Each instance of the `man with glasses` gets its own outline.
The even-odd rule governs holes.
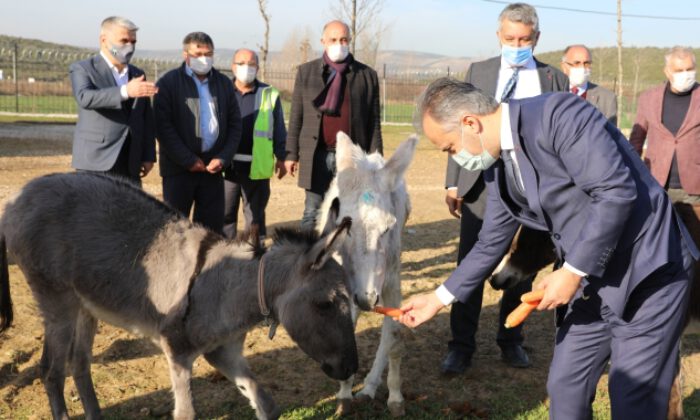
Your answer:
[[[224,234],[230,238],[236,237],[239,204],[242,197],[244,208],[245,230],[249,230],[253,225],[257,226],[261,241],[266,236],[265,209],[270,197],[270,178],[276,173],[279,180],[287,173],[284,164],[285,155],[286,130],[279,91],[273,87],[259,81],[257,75],[259,62],[257,54],[249,49],[240,49],[235,52],[232,65],[234,91],[242,119],[242,132],[240,144],[230,164],[224,171],[225,199]]]
[[[163,199],[188,217],[194,206],[193,221],[198,222],[216,232],[222,233],[224,220],[224,186],[221,170],[230,162],[236,151],[241,138],[241,117],[230,79],[213,68],[214,45],[212,39],[204,32],[192,32],[183,39],[183,62],[181,66],[166,73],[157,83],[159,92],[154,101],[156,132],[160,147],[160,170],[163,181]]]
[[[617,122],[617,103],[616,98],[613,92],[590,81],[592,61],[592,56],[589,49],[584,45],[571,45],[566,48],[562,57],[561,68],[564,73],[569,77],[569,90],[574,94],[588,101],[592,104],[615,126]]]

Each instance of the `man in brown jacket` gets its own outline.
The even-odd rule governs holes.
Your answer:
[[[313,228],[318,210],[331,181],[335,175],[335,148],[336,134],[340,131],[346,132],[365,152],[382,152],[382,142],[380,120],[378,79],[375,70],[355,60],[348,50],[350,38],[348,25],[340,21],[331,21],[325,25],[321,41],[324,47],[323,56],[300,66],[296,77],[291,108],[286,148],[285,169],[294,177],[299,170],[299,186],[305,189],[305,208],[301,223],[303,228]]]
[[[700,204],[700,171],[697,163],[700,159],[700,90],[695,80],[696,61],[692,49],[683,47],[674,47],[666,54],[664,71],[669,83],[654,87],[642,93],[639,98],[636,118],[630,137],[630,142],[641,156],[658,182],[668,190],[669,195],[674,202],[685,202],[689,204]],[[642,153],[645,140],[647,144],[646,151]]]

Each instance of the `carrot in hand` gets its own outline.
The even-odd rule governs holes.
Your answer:
[[[544,295],[544,289],[540,289],[542,290],[537,290],[525,293],[521,296],[521,302],[528,303],[538,303],[543,299]]]
[[[521,324],[527,317],[531,312],[537,308],[539,301],[532,303],[522,303],[511,312],[506,319],[504,326],[507,328],[513,328]]]
[[[401,316],[403,313],[402,309],[396,308],[386,307],[376,306],[373,310],[377,313],[385,315],[393,318]]]

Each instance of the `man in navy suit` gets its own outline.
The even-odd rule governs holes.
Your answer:
[[[110,173],[130,179],[140,185],[140,177],[146,176],[152,168],[156,159],[155,152],[155,132],[154,121],[149,97],[157,92],[156,86],[151,82],[146,81],[143,70],[129,64],[135,48],[137,27],[128,19],[114,16],[105,19],[101,24],[100,39],[100,53],[88,59],[70,64],[70,76],[73,93],[79,108],[78,120],[74,136],[72,166],[79,170]]]
[[[455,300],[465,301],[496,266],[520,224],[549,232],[564,265],[547,276],[536,286],[545,291],[538,310],[558,309],[556,343],[547,386],[551,401],[550,416],[555,419],[589,419],[598,380],[610,360],[609,384],[612,418],[665,419],[678,353],[678,346],[687,300],[692,259],[699,254],[665,192],[653,178],[624,136],[592,105],[566,92],[501,103],[467,83],[441,78],[428,87],[418,103],[416,124],[434,145],[447,152],[466,170],[483,170],[488,194],[485,219],[477,242],[449,279],[434,292],[412,297],[403,306],[400,321],[411,327],[419,326]]]

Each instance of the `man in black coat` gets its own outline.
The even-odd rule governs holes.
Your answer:
[[[206,33],[194,32],[187,35],[183,42],[183,65],[165,74],[157,83],[159,91],[154,101],[157,137],[160,145],[160,170],[163,181],[163,199],[188,217],[194,205],[193,220],[219,233],[223,233],[224,215],[224,182],[221,170],[231,162],[241,138],[241,118],[231,80],[212,67],[214,51],[213,41]]]
[[[366,152],[382,152],[382,142],[380,122],[379,91],[377,74],[373,69],[355,60],[348,48],[350,38],[348,25],[340,21],[331,21],[325,25],[321,41],[324,47],[324,56],[299,66],[295,82],[286,147],[285,169],[294,177],[299,170],[298,186],[305,189],[305,208],[301,223],[303,228],[314,228],[316,215],[324,196],[336,172],[335,163],[335,147],[336,135],[340,130],[346,133]]]

